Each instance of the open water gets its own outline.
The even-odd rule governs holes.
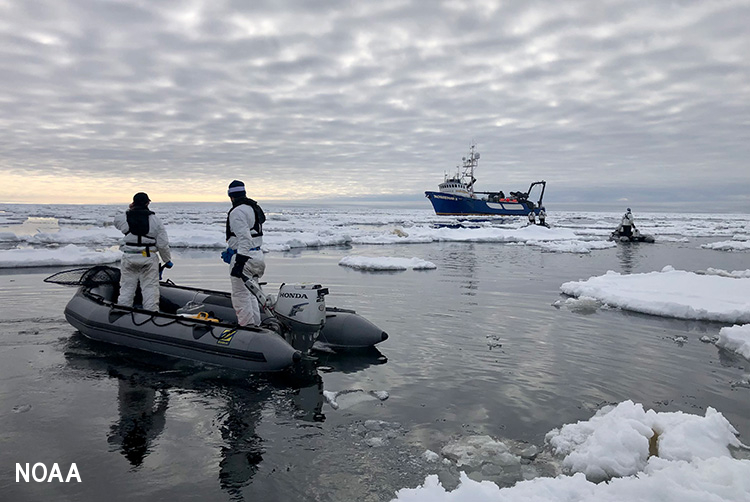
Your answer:
[[[355,309],[391,335],[377,350],[345,355],[320,354],[317,364],[304,374],[272,377],[231,372],[88,341],[64,321],[63,309],[74,290],[42,282],[46,276],[69,267],[0,269],[0,499],[9,501],[252,500],[275,501],[388,501],[398,489],[420,485],[427,474],[438,472],[448,487],[456,478],[456,466],[429,461],[423,453],[481,434],[543,449],[545,433],[564,424],[587,419],[604,404],[631,399],[657,411],[679,411],[703,414],[709,406],[719,410],[738,430],[744,443],[750,442],[750,362],[699,339],[716,335],[723,324],[666,319],[581,303],[573,307],[558,304],[560,284],[614,271],[625,273],[650,272],[671,265],[679,269],[748,269],[747,253],[729,253],[700,248],[706,237],[691,237],[683,241],[621,246],[585,254],[545,252],[530,246],[497,243],[439,242],[386,247],[375,245],[334,246],[266,254],[268,292],[283,282],[320,282],[330,289],[328,305]],[[217,259],[218,250],[177,249],[169,277],[178,283],[228,290],[227,267]],[[434,271],[364,272],[337,265],[340,259],[351,254],[371,256],[415,256],[438,265]],[[16,483],[15,463],[58,463],[64,478],[74,462],[83,482]],[[510,485],[529,473],[505,472],[501,467],[474,475]],[[557,467],[540,459],[533,468],[540,474],[555,474]],[[334,394],[337,409],[325,400]]]

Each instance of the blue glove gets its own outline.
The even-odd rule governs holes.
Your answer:
[[[228,248],[221,253],[221,257],[224,262],[230,265],[232,256],[236,253],[236,249]]]
[[[173,263],[170,261],[167,262],[162,265],[164,266],[160,266],[158,267],[159,275],[159,280],[162,280],[163,276],[163,269],[166,268],[171,268],[173,267]]]

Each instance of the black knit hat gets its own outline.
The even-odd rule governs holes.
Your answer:
[[[135,205],[144,206],[151,202],[151,201],[147,194],[143,192],[138,192],[140,193],[136,193],[133,197],[133,204]]]
[[[228,191],[228,195],[231,197],[242,197],[246,196],[245,186],[243,182],[238,180],[234,180],[229,184]]]

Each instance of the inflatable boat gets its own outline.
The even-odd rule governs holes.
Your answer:
[[[60,272],[46,278],[45,282],[78,286],[78,290],[65,308],[65,316],[69,323],[87,337],[96,340],[186,359],[253,372],[270,372],[283,370],[302,360],[316,342],[338,349],[371,347],[387,339],[388,335],[368,320],[349,310],[325,307],[324,298],[328,291],[318,285],[281,285],[278,299],[264,308],[264,320],[260,327],[243,327],[238,325],[229,293],[176,285],[170,281],[160,282],[160,307],[158,312],[117,304],[120,270],[106,265]]]
[[[611,233],[609,239],[610,241],[623,242],[639,242],[654,243],[655,239],[652,235],[639,233],[641,232],[636,229],[630,234],[624,233],[617,229]]]

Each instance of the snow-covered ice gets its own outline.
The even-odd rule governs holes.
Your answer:
[[[686,461],[703,460],[714,457],[730,457],[730,447],[740,448],[741,444],[736,436],[737,432],[723,416],[711,407],[707,410],[704,417],[678,412],[668,412],[656,413],[630,401],[625,401],[614,407],[603,408],[588,421],[569,424],[548,433],[546,439],[553,448],[556,454],[564,456],[563,467],[572,473],[583,472],[589,480],[602,481],[614,477],[630,476],[643,471],[652,455],[671,461]]]
[[[384,401],[388,399],[389,395],[387,391],[366,391],[362,389],[348,389],[336,392],[330,391],[323,391],[324,400],[335,410],[341,409],[345,409],[363,402],[372,401]]]
[[[704,271],[699,271],[699,273],[704,273],[708,275],[717,275],[725,277],[742,278],[750,278],[750,269],[747,270],[727,271],[720,269],[710,267]]]
[[[361,270],[378,271],[392,271],[412,269],[417,270],[423,270],[436,269],[437,267],[434,263],[415,257],[410,258],[388,257],[372,257],[351,255],[343,258],[339,261],[339,265]]]
[[[602,407],[590,420],[565,425],[546,434],[546,441],[555,456],[561,459],[564,473],[556,477],[538,477],[503,488],[489,481],[475,481],[462,471],[458,487],[451,491],[444,489],[436,475],[429,475],[421,487],[400,489],[392,501],[407,502],[516,502],[520,500],[535,502],[633,502],[663,502],[750,501],[750,461],[735,452],[747,449],[737,438],[735,430],[722,414],[709,407],[703,416],[678,412],[656,412],[631,401],[624,401],[615,406]],[[443,455],[452,455],[464,465],[493,455],[507,457],[501,464],[512,465],[521,462],[497,441],[489,437],[474,437],[474,441],[484,441],[487,447],[475,446],[480,455],[469,455],[465,461],[451,451],[443,451]]]
[[[340,210],[315,208],[277,208],[263,203],[268,219],[264,227],[264,252],[281,252],[295,249],[350,245],[396,245],[438,242],[482,242],[536,247],[545,252],[587,254],[605,251],[618,245],[606,239],[620,221],[621,213],[548,212],[548,220],[553,227],[527,226],[523,218],[463,220],[438,217],[431,210],[375,209]],[[28,247],[54,249],[70,244],[96,249],[115,249],[123,237],[112,225],[113,216],[126,208],[112,205],[93,206],[0,204],[0,261],[11,267],[14,259],[4,256],[11,251]],[[746,215],[656,214],[636,214],[638,227],[645,233],[655,235],[658,242],[687,242],[688,238],[715,239],[701,245],[707,249],[742,252],[750,249],[750,236],[746,229],[750,220]],[[151,207],[165,223],[172,248],[221,249],[225,247],[224,222],[228,204],[155,204]],[[43,255],[29,254],[22,266],[45,266],[50,263]]]
[[[746,237],[742,240],[729,240],[703,244],[701,247],[706,249],[710,249],[726,251],[746,251],[750,250],[750,240],[749,242]]]
[[[38,267],[45,266],[76,265],[90,265],[114,263],[120,260],[122,253],[117,250],[96,250],[71,244],[58,248],[21,248],[7,250],[0,252],[0,268]]]
[[[716,345],[725,349],[737,352],[750,361],[750,324],[743,325],[736,325],[721,328]]]
[[[700,274],[694,272],[680,271],[668,266],[660,271],[637,274],[622,274],[609,270],[605,275],[592,277],[586,280],[566,282],[561,285],[562,292],[568,295],[578,297],[584,296],[594,298],[610,306],[654,315],[685,319],[715,321],[731,323],[750,323],[750,278],[739,278]]]

